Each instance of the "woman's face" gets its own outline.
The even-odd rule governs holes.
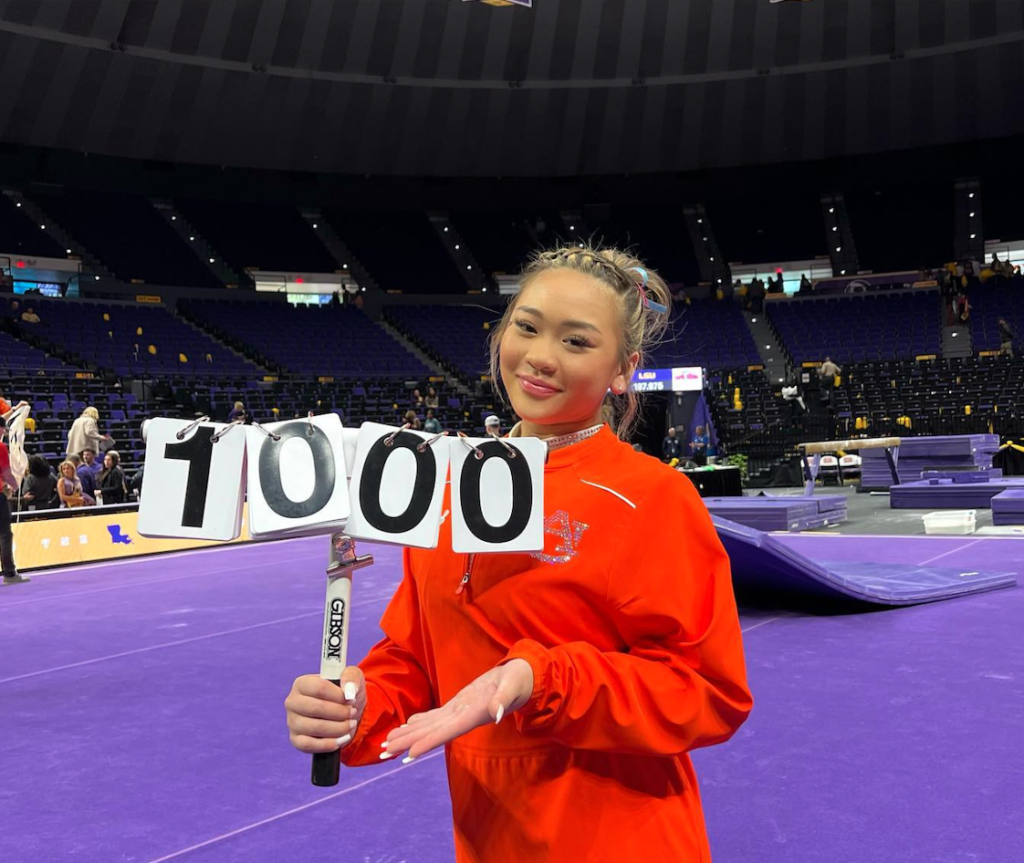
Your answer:
[[[113,459],[108,453],[104,458],[103,464],[106,469],[111,469],[113,466]]]
[[[62,475],[66,478],[70,479],[73,478],[75,473],[73,465],[69,464],[62,465]]]
[[[591,277],[568,269],[546,271],[532,278],[520,294],[500,344],[500,373],[515,412],[526,422],[538,426],[583,427],[597,418],[608,388],[618,393],[625,392],[637,360],[635,355],[625,364],[621,361],[622,315],[619,299],[610,287]]]

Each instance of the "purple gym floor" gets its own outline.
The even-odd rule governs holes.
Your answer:
[[[316,670],[327,540],[316,538],[202,551],[36,574],[30,584],[0,588],[0,858],[4,863],[109,862],[268,863],[272,861],[422,863],[453,860],[451,826],[443,759],[435,755],[412,764],[344,771],[337,789],[314,789],[309,783],[309,759],[288,745],[282,702],[295,675]],[[1024,859],[1024,776],[1020,748],[1024,733],[1024,590],[1008,589],[923,606],[856,614],[811,615],[760,610],[742,615],[755,712],[731,742],[695,753],[715,863],[869,863],[873,861],[1002,863]],[[1019,540],[943,538],[795,536],[823,558],[923,561],[934,555],[975,566],[1021,558]],[[400,575],[399,551],[376,546],[377,565],[356,575],[351,656],[357,660],[377,638],[379,618]]]

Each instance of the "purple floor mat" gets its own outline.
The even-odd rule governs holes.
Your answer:
[[[847,498],[843,495],[823,495],[806,497],[761,495],[742,497],[705,498],[704,502],[711,514],[739,524],[765,531],[807,530],[847,521]]]
[[[957,562],[956,558],[967,547],[979,547],[984,540],[965,538],[948,550],[919,545],[910,537],[873,537],[869,543],[864,537],[825,537],[826,544],[806,542],[822,537],[773,535],[715,517],[716,528],[732,562],[733,579],[738,588],[770,593],[781,592],[812,595],[836,599],[846,598],[885,605],[901,605],[950,599],[983,591],[1014,586],[1020,566],[1009,558],[1024,556],[1019,550],[1000,544],[974,550],[971,561]],[[913,557],[904,559],[907,550],[917,549]],[[998,560],[1000,552],[1005,552],[1007,560]],[[994,538],[991,543],[1005,543]]]
[[[326,554],[322,537],[152,558],[37,575],[30,584],[0,588],[0,777],[0,859],[6,863],[166,863],[273,863],[295,859],[308,863],[439,863],[452,860],[451,824],[443,757],[345,772],[336,789],[314,789],[308,782],[309,759],[288,746],[281,703],[294,676],[316,668]],[[1024,859],[1024,827],[1017,816],[1024,778],[1016,765],[1024,723],[1019,681],[1024,678],[1024,655],[1017,648],[1024,593],[1014,590],[976,595],[958,602],[866,614],[821,617],[762,611],[742,615],[755,710],[732,742],[694,753],[716,863],[862,863],[866,861],[1006,861]],[[357,574],[353,600],[353,659],[358,659],[379,636],[377,622],[399,577],[399,550],[376,547],[377,565]],[[892,556],[916,563],[938,556],[954,565],[978,554],[969,538],[890,541]],[[828,554],[868,555],[872,543],[828,536],[780,536],[781,545],[833,543]],[[1008,539],[981,546],[1003,566],[1013,557]],[[634,825],[623,823],[623,841],[643,841]]]
[[[1006,490],[995,496],[991,500],[993,524],[998,526],[1009,525],[1024,525],[1024,488]]]
[[[1007,490],[1017,488],[1024,488],[1024,477],[1009,477],[974,483],[955,482],[951,479],[925,480],[892,486],[890,490],[890,506],[894,509],[991,509],[991,498]]]

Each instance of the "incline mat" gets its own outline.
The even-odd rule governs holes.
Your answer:
[[[952,479],[932,479],[906,483],[890,487],[890,509],[990,509],[993,497],[1008,490],[1024,488],[1024,477],[1008,477],[979,482],[958,482]]]
[[[773,535],[713,515],[717,532],[731,559],[733,580],[738,589],[748,588],[759,592],[774,591],[837,599],[853,599],[881,605],[894,606],[931,602],[1016,585],[1018,573],[1024,568],[1024,555],[1012,539],[965,537],[892,537]]]

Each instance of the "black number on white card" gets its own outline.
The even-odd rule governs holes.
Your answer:
[[[436,478],[436,466],[435,457],[428,448],[422,453],[417,448],[422,442],[422,438],[407,432],[399,432],[392,440],[390,446],[384,444],[387,437],[379,438],[370,449],[365,460],[360,481],[359,500],[363,516],[369,524],[378,530],[397,534],[412,530],[426,515],[431,505]],[[380,502],[380,488],[386,461],[398,449],[406,449],[411,451],[416,461],[416,470],[411,499],[405,510],[397,516],[390,516],[383,512]]]
[[[210,474],[213,450],[211,439],[216,430],[211,427],[199,426],[190,438],[178,443],[165,444],[164,457],[170,460],[181,460],[189,462],[189,470],[183,509],[182,526],[199,528],[203,525]]]
[[[460,485],[460,500],[466,525],[475,536],[484,542],[498,544],[510,542],[520,535],[528,525],[533,505],[533,486],[529,466],[525,458],[509,458],[506,449],[497,441],[490,441],[476,445],[485,455],[481,460],[470,456],[463,464]],[[491,458],[499,458],[509,469],[512,481],[512,509],[508,519],[503,525],[492,525],[487,522],[482,511],[481,490],[481,478],[483,466]]]
[[[285,518],[296,519],[313,515],[325,507],[333,495],[336,481],[336,471],[334,455],[327,435],[320,429],[304,421],[287,424],[275,430],[280,439],[276,441],[269,437],[265,439],[259,454],[259,478],[264,498],[272,511]],[[314,489],[305,501],[293,501],[285,494],[282,482],[280,459],[283,445],[290,439],[302,439],[311,449],[315,474]]]

